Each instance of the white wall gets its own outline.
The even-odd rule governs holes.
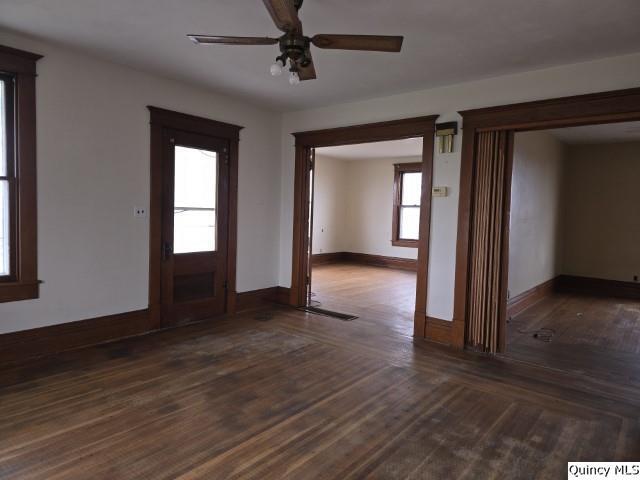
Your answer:
[[[348,201],[347,190],[348,186],[346,161],[316,154],[315,163],[313,229],[313,238],[312,245],[313,253],[332,253],[346,251],[348,241],[345,234],[347,217]]]
[[[459,120],[458,110],[625,88],[636,87],[640,72],[640,54],[630,55],[506,76],[444,87],[401,94],[374,99],[288,113],[284,115],[282,129],[282,177],[280,244],[280,285],[290,286],[291,277],[292,228],[293,224],[294,144],[292,132],[359,124],[423,115],[440,114],[440,121]],[[451,196],[434,203],[432,215],[428,305],[428,315],[448,320],[452,318],[455,264],[456,231],[461,135],[456,140],[456,153],[435,157],[435,184],[451,186]]]
[[[113,64],[99,61],[63,48],[0,31],[0,44],[33,51],[46,56],[38,64],[37,88],[39,276],[44,282],[39,300],[0,304],[0,333],[43,326],[146,308],[148,304],[148,219],[133,218],[133,207],[149,205],[149,116],[146,106],[153,105],[245,126],[240,140],[237,289],[243,291],[278,285],[279,203],[280,199],[279,150],[280,116],[189,85],[153,76]]]
[[[509,296],[513,297],[547,281],[555,277],[561,273],[562,260],[561,256],[562,246],[561,228],[562,222],[562,201],[564,164],[568,149],[565,145],[547,132],[526,132],[515,134],[513,172],[512,176],[509,259]]]
[[[422,162],[422,157],[411,157],[375,159],[341,160],[323,156],[316,156],[316,176],[314,204],[314,232],[313,253],[344,252],[362,253],[394,257],[417,259],[417,248],[397,247],[391,244],[392,232],[394,164],[401,163]]]
[[[565,202],[565,229],[563,274],[624,281],[633,281],[633,276],[640,276],[640,143],[626,143],[572,146],[566,163]]]

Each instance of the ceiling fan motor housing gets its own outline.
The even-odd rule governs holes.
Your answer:
[[[301,35],[290,34],[286,34],[279,38],[279,45],[282,56],[278,57],[283,60],[290,59],[293,64],[305,67],[311,62],[307,52],[309,52],[311,43],[309,38]]]

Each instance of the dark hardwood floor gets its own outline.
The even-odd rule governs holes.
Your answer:
[[[636,385],[615,383],[603,378],[572,374],[513,361],[454,351],[409,338],[401,328],[378,328],[405,319],[371,307],[365,316],[349,322],[277,307],[66,353],[0,369],[0,479],[302,479],[327,478],[336,479],[565,478],[568,460],[636,460],[640,457],[640,390]]]
[[[590,375],[622,384],[629,384],[640,387],[640,301],[582,295],[555,294],[542,300],[509,321],[507,332],[507,357],[520,361],[542,365],[551,369],[558,369],[581,375]]]
[[[329,263],[312,267],[312,280],[313,304],[327,309],[360,316],[372,326],[393,330],[397,333],[408,336],[413,336],[413,321],[416,293],[416,273],[404,270],[350,263]]]

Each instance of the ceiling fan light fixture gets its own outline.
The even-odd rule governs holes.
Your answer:
[[[279,59],[276,59],[275,63],[271,65],[270,70],[271,75],[274,76],[278,76],[282,75],[283,71],[283,69],[285,65],[281,58],[277,58]]]
[[[291,71],[290,74],[289,79],[289,83],[292,85],[297,85],[300,83],[300,79],[299,75],[297,71]]]

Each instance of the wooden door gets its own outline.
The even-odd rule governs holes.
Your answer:
[[[226,304],[229,203],[229,140],[198,134],[166,129],[163,135],[162,247],[161,287],[162,319],[163,326],[169,326],[219,315],[225,312]]]

